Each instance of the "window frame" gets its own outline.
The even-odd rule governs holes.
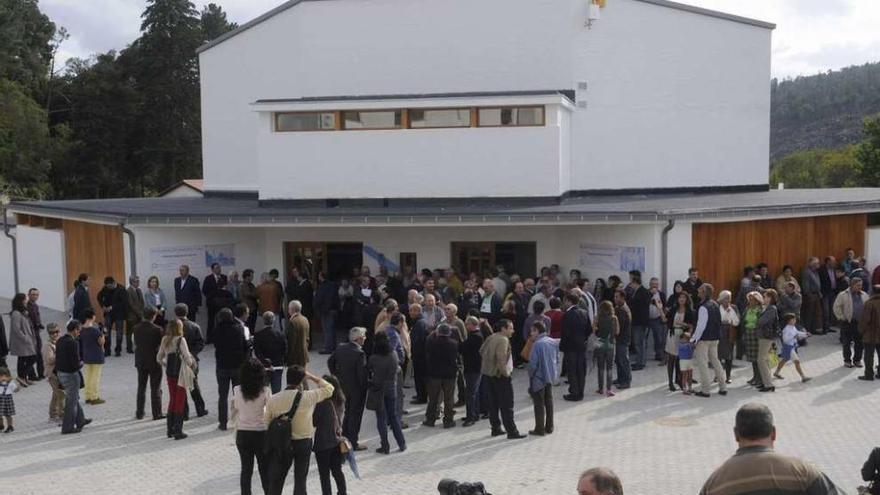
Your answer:
[[[504,106],[480,106],[476,107],[477,120],[476,125],[477,128],[503,128],[530,127],[546,127],[547,117],[546,105],[506,105]],[[501,124],[482,124],[480,120],[480,111],[485,110],[504,110],[507,109],[541,109],[541,118],[539,123],[533,124],[511,124],[507,125]]]
[[[408,129],[408,111],[404,108],[384,108],[382,109],[356,109],[342,110],[338,111],[339,115],[339,120],[338,129],[345,132],[352,131],[365,131],[388,130],[403,130]],[[371,113],[376,113],[391,112],[395,113],[400,112],[400,126],[384,127],[349,128],[345,124],[345,118],[344,116],[346,112]]]
[[[475,127],[474,122],[475,124],[474,108],[480,109],[480,107],[467,106],[465,107],[426,107],[408,108],[407,129],[421,130],[426,129],[462,129]],[[444,126],[426,126],[416,127],[412,125],[412,116],[408,113],[414,110],[421,111],[447,111],[451,110],[458,111],[468,111],[468,125]]]
[[[327,132],[339,130],[339,124],[340,116],[339,111],[280,111],[278,112],[274,112],[273,116],[274,132],[282,133],[297,132]],[[306,115],[309,114],[332,114],[334,117],[334,124],[331,128],[308,129],[285,130],[279,129],[279,120],[282,115]]]

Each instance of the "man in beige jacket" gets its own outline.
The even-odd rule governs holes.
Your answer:
[[[850,286],[848,290],[841,291],[836,297],[833,304],[833,313],[841,325],[840,340],[843,347],[843,355],[844,363],[847,368],[862,368],[863,345],[861,336],[859,332],[859,321],[869,295],[862,290],[862,279],[854,277],[850,282]]]
[[[481,370],[483,386],[488,386],[489,394],[489,415],[492,437],[507,434],[508,439],[523,439],[527,435],[520,434],[514,421],[513,414],[514,396],[511,379],[511,375],[513,368],[510,339],[514,331],[513,323],[506,319],[500,319],[496,324],[496,332],[486,339],[481,347],[480,352],[482,363]],[[505,429],[501,429],[502,421]]]

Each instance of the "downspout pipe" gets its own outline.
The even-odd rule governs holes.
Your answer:
[[[3,228],[5,236],[11,240],[12,246],[13,268],[14,287],[15,293],[19,293],[20,291],[17,246],[17,238],[10,233],[10,228],[7,217],[7,210],[4,206],[2,209],[3,219]]]
[[[668,269],[668,235],[675,225],[675,219],[669,219],[667,224],[662,231],[661,236],[661,273],[662,281],[664,288],[667,283]]]
[[[137,276],[137,263],[136,242],[136,238],[134,232],[128,228],[127,228],[123,222],[120,226],[122,232],[128,235],[129,239],[130,261],[131,272],[130,276]]]

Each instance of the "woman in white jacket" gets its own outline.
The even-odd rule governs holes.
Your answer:
[[[166,333],[161,342],[157,356],[157,360],[165,369],[169,395],[167,418],[168,431],[167,436],[176,440],[187,438],[187,435],[182,432],[186,395],[193,387],[193,373],[192,368],[195,361],[188,348],[186,341],[183,337],[183,325],[180,320],[174,319],[166,325]]]

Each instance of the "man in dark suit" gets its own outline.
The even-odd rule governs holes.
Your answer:
[[[328,368],[331,374],[338,378],[346,398],[343,425],[343,434],[351,443],[354,449],[359,451],[366,450],[366,446],[358,443],[358,439],[365,405],[367,380],[366,355],[362,348],[366,338],[366,330],[362,327],[353,327],[349,334],[349,342],[338,346],[328,360]]]
[[[72,317],[80,322],[84,321],[84,311],[87,309],[93,309],[90,298],[88,288],[90,284],[90,278],[88,274],[82,272],[78,277],[73,299],[73,304]]]
[[[212,336],[214,327],[214,322],[216,314],[223,306],[217,306],[215,302],[215,293],[220,288],[225,288],[228,282],[226,275],[221,273],[222,269],[219,263],[213,263],[211,266],[212,273],[205,277],[202,286],[202,293],[205,297],[208,315],[208,326],[206,334],[207,343],[210,344],[213,342]]]
[[[186,304],[188,309],[187,319],[191,321],[195,321],[198,310],[202,304],[202,295],[198,279],[190,274],[190,269],[188,265],[181,265],[179,269],[180,276],[174,279],[175,299],[176,304]]]
[[[135,365],[137,369],[138,379],[136,410],[136,419],[144,419],[146,385],[149,378],[152,416],[153,420],[158,420],[165,417],[162,413],[162,398],[161,394],[162,368],[156,358],[162,339],[162,329],[154,323],[157,313],[156,309],[152,307],[145,307],[142,321],[134,325],[133,332],[136,346],[135,359]]]
[[[584,397],[586,370],[586,343],[588,335],[592,332],[589,316],[586,311],[578,307],[579,298],[576,294],[570,293],[565,295],[565,304],[566,308],[562,322],[562,332],[560,344],[569,383],[569,393],[562,398],[568,401],[581,401]]]

